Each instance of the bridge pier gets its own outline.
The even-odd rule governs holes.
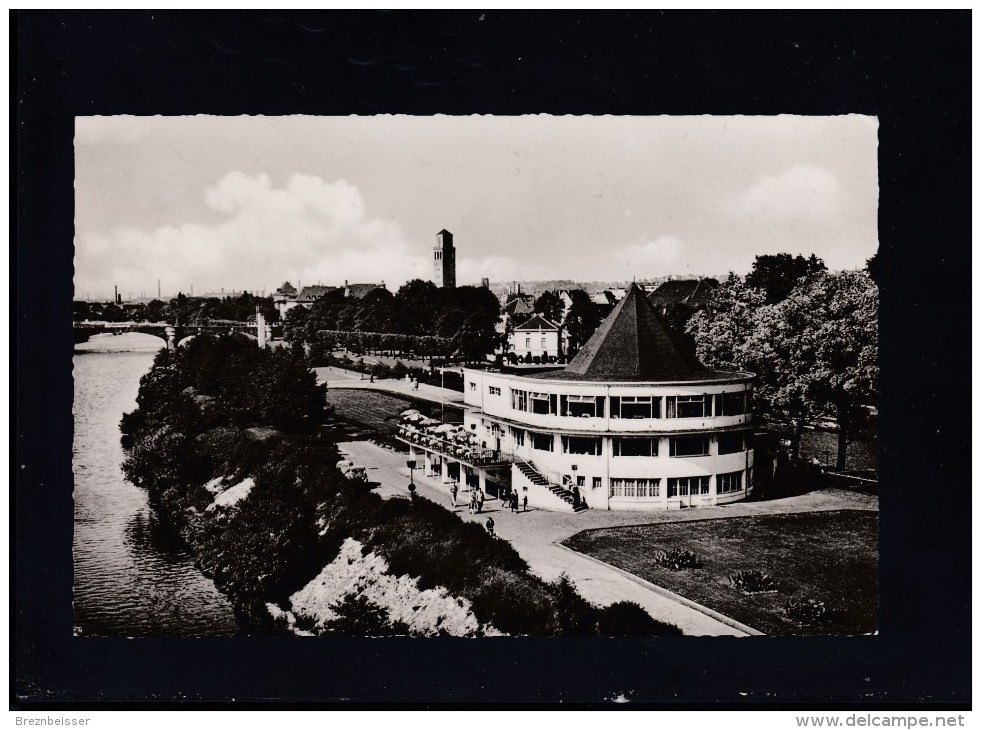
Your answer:
[[[168,350],[173,350],[176,346],[175,338],[176,330],[174,327],[168,326],[165,327],[166,341],[166,345]]]

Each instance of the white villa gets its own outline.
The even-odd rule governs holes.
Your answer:
[[[509,346],[508,353],[522,359],[533,357],[558,358],[562,353],[562,347],[560,327],[541,316],[537,314],[515,328],[509,337]]]
[[[745,499],[751,489],[753,461],[750,439],[750,373],[712,371],[699,362],[683,340],[658,313],[635,284],[565,369],[531,375],[464,369],[465,428],[478,448],[472,460],[465,452],[441,453],[438,448],[422,448],[428,472],[484,487],[486,483],[507,482],[500,472],[509,470],[511,488],[528,497],[528,505],[551,510],[609,509],[626,510],[674,509],[721,504]]]

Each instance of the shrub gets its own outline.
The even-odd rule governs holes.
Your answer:
[[[471,601],[475,615],[481,623],[490,623],[501,631],[511,635],[555,636],[561,633],[555,604],[548,585],[527,573],[509,571],[494,567],[487,567],[474,573],[479,583],[460,592],[460,595]]]
[[[404,378],[409,371],[407,367],[400,361],[397,361],[395,365],[391,369],[390,377],[396,379],[400,379]]]
[[[653,559],[654,564],[674,571],[701,569],[702,564],[697,555],[693,552],[684,548],[674,548],[666,552],[662,551],[656,552]]]
[[[653,619],[641,606],[632,602],[620,601],[600,609],[596,627],[597,633],[601,636],[679,636],[683,633],[677,626]]]
[[[811,598],[794,598],[787,601],[784,608],[785,614],[792,620],[800,624],[813,624],[827,621],[830,617],[831,613],[824,602]]]
[[[779,591],[780,586],[778,581],[768,574],[758,570],[746,570],[735,573],[729,577],[730,584],[735,588],[747,594],[764,593],[770,593]]]
[[[386,609],[357,594],[348,594],[343,600],[331,607],[337,616],[325,625],[322,636],[363,636],[367,637],[409,635],[411,631],[407,625],[400,621],[393,621]]]

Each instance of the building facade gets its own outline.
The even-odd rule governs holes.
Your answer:
[[[433,251],[434,282],[437,287],[456,288],[455,258],[455,249],[453,243],[453,234],[443,228],[437,235],[437,243]]]
[[[529,504],[541,508],[568,511],[575,508],[639,510],[688,508],[743,500],[751,490],[753,467],[750,401],[752,374],[712,371],[699,362],[684,339],[670,328],[637,286],[633,286],[567,367],[558,371],[528,375],[464,369],[465,428],[499,461],[511,461],[511,485],[528,497]]]
[[[535,315],[513,329],[508,339],[509,348],[506,355],[510,361],[512,355],[521,362],[529,361],[536,356],[540,361],[558,357],[562,355],[562,344],[560,334],[560,327],[539,315]]]

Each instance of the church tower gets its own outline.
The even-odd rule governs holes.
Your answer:
[[[437,235],[437,243],[433,250],[434,282],[437,287],[455,288],[456,284],[455,271],[455,249],[453,243],[453,234],[443,228]]]

